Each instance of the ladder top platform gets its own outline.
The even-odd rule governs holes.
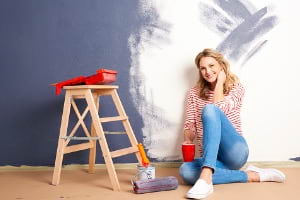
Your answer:
[[[116,89],[120,86],[116,85],[77,85],[73,86],[64,86],[63,89]]]

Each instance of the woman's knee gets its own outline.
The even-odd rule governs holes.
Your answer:
[[[249,151],[248,147],[245,143],[241,142],[236,142],[238,143],[233,144],[229,151],[228,151],[227,155],[225,159],[225,163],[228,168],[233,170],[237,170],[243,167],[243,166],[247,161],[249,153]]]
[[[212,104],[209,104],[205,105],[204,109],[203,107],[201,118],[202,116],[202,120],[205,119],[209,118],[216,117],[219,112],[219,108],[216,105]]]
[[[198,178],[200,174],[200,171],[195,169],[195,168],[191,162],[187,162],[182,164],[179,169],[179,174],[185,183],[189,185],[193,185],[196,181]]]

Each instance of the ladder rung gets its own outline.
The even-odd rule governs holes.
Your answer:
[[[99,137],[84,137],[68,136],[63,136],[65,137],[60,137],[60,139],[64,139],[75,140],[98,140],[102,139]],[[109,131],[104,131],[105,134],[126,134],[126,132],[122,131],[115,131],[117,132]]]
[[[93,144],[89,143],[80,143],[82,144],[78,144],[65,147],[64,151],[63,153],[65,154],[73,152],[82,150],[89,149],[93,147]]]
[[[104,131],[105,134],[126,134],[126,132],[122,131],[114,131],[116,132],[112,131]]]
[[[98,140],[101,138],[99,137],[82,137],[68,136],[63,136],[65,137],[60,137],[60,139],[64,139],[75,140]]]
[[[135,147],[130,147],[114,151],[110,152],[112,158],[113,158],[125,155],[132,153],[138,152],[138,148],[137,146]]]
[[[116,121],[121,121],[126,120],[129,118],[126,116],[118,116],[114,117],[108,117],[100,118],[100,120],[102,123]]]

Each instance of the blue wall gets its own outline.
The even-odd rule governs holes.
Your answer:
[[[1,73],[0,84],[2,96],[0,100],[0,122],[1,126],[0,153],[0,165],[29,165],[33,166],[46,165],[52,166],[54,164],[64,95],[55,96],[54,88],[48,84],[80,75],[90,75],[103,66],[106,68],[118,70],[118,79],[116,84],[120,85],[119,93],[126,111],[130,119],[138,141],[142,141],[141,129],[143,125],[142,119],[133,104],[129,91],[129,85],[130,51],[128,45],[128,38],[131,33],[137,32],[147,20],[142,18],[138,14],[138,0],[124,1],[120,0],[14,0],[1,1],[0,12],[0,67]],[[64,164],[77,163],[88,163],[88,150],[65,155]],[[109,144],[112,150],[129,145],[127,137],[120,136],[108,136]],[[109,99],[104,99],[103,115],[111,115],[113,110]],[[114,162],[136,162],[134,155],[116,158]],[[110,124],[105,127],[106,130],[117,131],[120,127]],[[104,163],[99,151],[97,157],[97,163]],[[76,121],[75,116],[71,120],[73,126]],[[83,110],[84,102],[81,106]]]

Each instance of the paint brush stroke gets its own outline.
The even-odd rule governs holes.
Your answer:
[[[265,47],[265,44],[269,41],[267,40],[260,42],[253,47],[247,54],[243,60],[242,64],[240,65],[243,66],[249,61],[247,60],[250,60],[264,45]]]
[[[200,14],[200,19],[201,21],[206,23],[207,27],[212,31],[216,33],[221,36],[233,29],[235,26],[235,24],[228,18],[215,9],[210,7],[207,4],[201,3],[199,5],[201,11]]]
[[[200,19],[209,29],[220,35],[223,39],[216,48],[217,50],[221,52],[230,60],[236,62],[245,57],[243,63],[244,64],[255,54],[262,48],[253,49],[250,47],[266,33],[273,29],[278,22],[278,18],[275,16],[271,16],[265,17],[268,15],[268,11],[267,6],[257,11],[255,11],[253,6],[249,2],[245,1],[231,0],[228,1],[224,0],[214,0],[213,2],[223,10],[227,16],[229,16],[232,23],[230,23],[230,27],[235,27],[233,28],[228,28],[228,22],[226,21],[230,19],[223,14],[217,11],[213,6],[209,6],[203,3],[199,3],[200,11],[201,9]],[[259,43],[264,43],[262,42],[256,42]]]
[[[238,60],[244,53],[248,51],[249,47],[255,40],[259,38],[265,33],[269,31],[276,25],[277,21],[277,17],[269,17],[265,19],[261,20],[267,13],[267,8],[265,7],[257,12],[232,31],[231,34],[226,37],[221,44],[218,45],[217,49],[225,54],[230,59],[234,60]]]
[[[291,158],[288,160],[299,161],[300,161],[300,157],[294,157],[296,158]]]
[[[214,0],[215,3],[221,8],[230,16],[234,19],[236,19],[236,22],[240,22],[246,20],[244,19],[248,19],[252,15],[249,10],[244,4],[237,0],[233,0],[229,1],[225,0]]]
[[[217,49],[226,54],[230,59],[235,60],[239,60],[242,56],[244,53],[248,52],[249,48],[253,43],[254,42],[261,37],[275,26],[277,22],[277,18],[275,17],[270,17],[268,18],[263,20],[257,24],[253,24],[254,28],[251,29],[250,27],[252,23],[244,23],[246,24],[240,26],[231,33],[229,37],[224,40],[223,43],[218,46]],[[247,32],[247,28],[248,26],[248,30]]]

